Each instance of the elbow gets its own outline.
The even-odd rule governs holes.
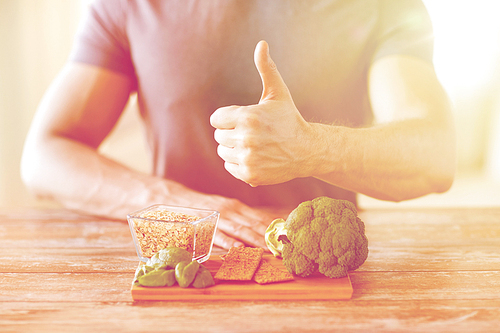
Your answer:
[[[448,191],[452,186],[454,181],[455,175],[454,171],[449,173],[436,175],[427,181],[427,191],[421,195],[434,194],[442,194]]]
[[[454,169],[449,169],[448,171],[423,174],[417,177],[407,180],[403,186],[398,186],[398,190],[391,193],[386,193],[385,195],[379,196],[379,199],[395,202],[397,203],[414,199],[431,194],[439,194],[447,192],[453,184],[455,176],[455,172]]]
[[[446,192],[450,189],[453,184],[455,176],[455,171],[451,168],[445,171],[430,173],[417,178],[418,180],[415,182],[414,191],[408,191],[392,199],[392,201],[399,202],[414,199],[425,196],[431,194],[441,194]]]
[[[452,186],[455,179],[457,163],[456,160],[456,153],[454,143],[449,139],[435,155],[434,153],[435,158],[427,161],[428,162],[423,164],[419,174],[415,179],[415,192],[413,198],[416,198],[430,194],[441,194],[447,192]]]
[[[47,197],[47,185],[51,181],[47,182],[48,177],[44,170],[46,162],[44,158],[43,146],[39,144],[35,144],[33,141],[28,139],[23,150],[20,163],[20,176],[22,182],[28,191],[30,193],[36,197]]]
[[[32,153],[31,149],[25,147],[23,151],[20,166],[20,173],[21,179],[24,185],[30,193],[37,195],[37,191],[39,187],[37,183],[37,179],[39,179],[39,172],[38,168],[40,164],[35,154]]]
[[[448,191],[451,187],[453,184],[455,176],[455,172],[444,175],[442,175],[434,180],[432,183],[433,183],[433,188],[431,189],[431,193],[444,193]]]

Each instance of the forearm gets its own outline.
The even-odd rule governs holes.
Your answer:
[[[311,124],[310,151],[316,152],[307,159],[308,165],[301,168],[315,177],[337,186],[359,193],[385,200],[399,201],[418,197],[429,193],[446,191],[453,181],[455,166],[454,134],[451,124],[444,126],[437,126],[426,120],[415,118],[392,123],[357,129],[319,124]]]
[[[38,140],[28,140],[23,157],[22,174],[26,184],[36,195],[52,198],[68,208],[104,217],[123,220],[130,212],[155,204],[162,204],[212,209],[218,210],[221,214],[217,232],[213,244],[226,248],[247,244],[255,246],[265,247],[263,235],[268,224],[274,217],[265,212],[248,207],[237,200],[221,196],[197,192],[171,180],[149,175],[132,170],[99,154],[93,149],[76,141],[60,137],[55,137],[40,144]]]
[[[61,203],[66,207],[106,217],[124,219],[129,212],[158,203],[167,203],[171,205],[190,206],[199,206],[204,204],[208,197],[200,193],[191,190],[177,183],[138,172],[130,169],[99,154],[92,148],[75,141],[61,137],[45,138],[43,143],[28,143],[23,161],[23,177],[28,187],[37,195],[51,198]]]

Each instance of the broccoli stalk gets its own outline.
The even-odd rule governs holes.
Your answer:
[[[281,257],[282,252],[284,243],[289,242],[286,236],[286,231],[284,228],[286,220],[280,219],[275,219],[268,227],[265,234],[265,241],[267,246],[272,253],[276,257]]]
[[[286,220],[280,219],[274,220],[268,227],[265,237],[266,243],[270,251],[277,257],[283,257],[283,263],[289,272],[299,276],[306,277],[318,271],[328,277],[337,278],[346,276],[348,271],[356,269],[364,263],[368,255],[368,241],[365,235],[365,225],[357,215],[357,211],[353,203],[345,200],[339,200],[326,197],[320,197],[303,203],[292,211]]]

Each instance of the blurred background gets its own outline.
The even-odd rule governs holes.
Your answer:
[[[500,0],[424,0],[433,22],[435,35],[435,65],[438,75],[454,104],[455,119],[458,136],[458,167],[456,180],[450,191],[400,203],[383,202],[363,196],[359,197],[360,207],[446,206],[500,206],[500,19]],[[53,203],[37,201],[25,189],[20,178],[19,171],[22,148],[32,117],[45,90],[66,61],[78,23],[88,4],[89,0],[0,0],[0,207],[14,208],[55,206]],[[126,111],[112,134],[100,148],[103,153],[137,170],[148,172],[150,167],[146,146],[136,108],[135,96],[132,96]]]

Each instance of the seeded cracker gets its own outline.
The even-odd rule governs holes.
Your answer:
[[[262,259],[259,267],[255,273],[253,280],[259,284],[264,284],[289,281],[295,280],[294,279],[293,275],[287,271],[282,270],[274,266],[269,263],[264,259]]]
[[[232,247],[226,256],[221,266],[215,275],[215,279],[223,280],[244,281],[251,281],[260,263],[264,250],[261,248],[239,247]]]

